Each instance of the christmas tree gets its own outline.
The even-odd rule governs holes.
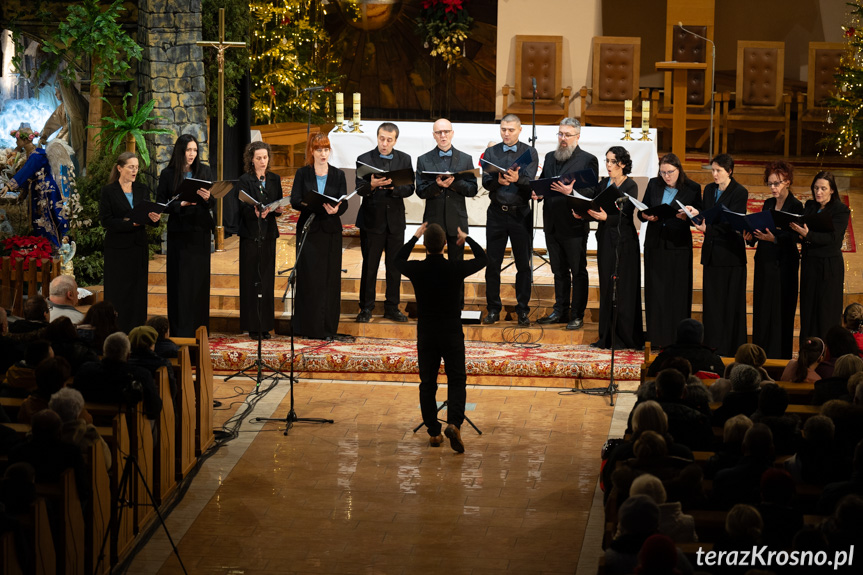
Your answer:
[[[861,153],[861,137],[863,137],[863,31],[860,26],[863,22],[863,0],[858,0],[847,4],[851,8],[848,23],[843,27],[846,50],[841,60],[839,71],[836,75],[836,86],[833,95],[826,101],[829,108],[828,123],[833,124],[828,143],[846,157]]]
[[[256,121],[272,123],[295,120],[305,121],[308,113],[309,99],[301,90],[314,86],[334,87],[338,79],[338,60],[330,50],[330,40],[322,22],[326,13],[323,0],[279,0],[272,2],[251,2],[249,6],[254,20],[250,46],[253,111]],[[324,122],[327,111],[327,93],[313,91],[311,100],[312,118],[314,122]]]

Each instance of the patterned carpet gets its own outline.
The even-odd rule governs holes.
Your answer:
[[[553,378],[609,379],[610,370],[610,352],[579,345],[545,345],[535,348],[524,348],[502,343],[466,342],[466,363],[468,376],[491,376]],[[301,339],[295,341],[296,355],[294,369],[301,372],[407,374],[418,374],[416,344],[411,341],[358,338],[351,343]],[[253,364],[257,350],[257,343],[245,336],[212,334],[210,342],[214,368],[219,371],[235,371]],[[289,369],[290,343],[287,336],[276,336],[262,343],[262,357],[265,365],[283,370]],[[621,380],[638,380],[643,351],[623,350],[615,354],[615,378]]]

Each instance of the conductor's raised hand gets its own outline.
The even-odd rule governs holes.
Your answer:
[[[324,202],[324,207],[326,211],[329,215],[334,215],[338,213],[339,208],[341,204],[341,202],[335,205],[334,206],[327,202]]]
[[[423,222],[419,227],[416,232],[415,231],[414,237],[418,239],[422,237],[428,227],[428,222]]]
[[[466,239],[469,235],[460,229],[462,228],[458,227],[457,245],[462,246],[465,244]]]

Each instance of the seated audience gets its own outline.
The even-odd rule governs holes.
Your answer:
[[[59,390],[50,397],[49,408],[59,416],[62,423],[60,434],[61,441],[78,447],[85,460],[89,457],[91,445],[97,445],[102,449],[107,469],[110,470],[112,461],[111,452],[109,447],[91,421],[85,419],[80,415],[88,413],[84,407],[84,398],[80,392],[71,388],[64,388]]]
[[[863,381],[863,371],[855,373],[848,378],[847,390],[848,398],[850,396],[852,404],[854,399],[858,388]]]
[[[742,447],[743,456],[737,465],[717,472],[713,481],[713,493],[712,498],[718,509],[729,509],[734,503],[741,502],[756,506],[760,500],[760,483],[763,472],[772,466],[775,458],[772,436],[769,428],[762,424],[755,424],[745,434]]]
[[[814,390],[813,405],[822,405],[827,401],[834,399],[839,399],[850,402],[853,398],[848,393],[848,382],[850,377],[855,374],[863,371],[863,360],[857,354],[847,354],[838,358],[835,363],[832,375],[814,382]]]
[[[24,462],[19,462],[8,466],[0,483],[0,501],[10,515],[16,516],[28,513],[37,496],[36,489],[36,472],[31,464]]]
[[[157,338],[154,350],[157,355],[167,359],[177,358],[179,354],[179,346],[169,339],[170,335],[170,325],[167,317],[163,316],[154,316],[147,321],[146,325],[154,328],[157,332]]]
[[[668,417],[668,432],[677,442],[685,445],[694,451],[712,450],[714,441],[711,422],[707,416],[685,404],[684,393],[686,387],[684,377],[679,371],[672,369],[665,369],[660,371],[656,378],[657,401]]]
[[[796,383],[813,383],[822,378],[817,372],[817,368],[824,359],[826,354],[826,347],[823,341],[818,338],[812,337],[800,342],[798,355],[797,359],[790,360],[782,374],[781,381],[786,381]]]
[[[834,440],[835,434],[835,425],[831,419],[822,415],[809,417],[804,424],[802,437],[795,456],[785,461],[785,467],[790,473],[796,482],[814,485],[822,485],[839,480],[843,477],[843,468],[842,457],[838,454]]]
[[[680,551],[675,545],[673,539],[661,534],[654,534],[646,539],[638,555],[638,565],[633,573],[641,575],[681,575],[681,571],[678,567]]]
[[[749,417],[742,415],[737,415],[728,419],[723,426],[723,442],[709,459],[705,467],[705,475],[707,479],[712,479],[718,471],[736,466],[743,457],[742,443],[745,435],[754,424]]]
[[[758,409],[752,414],[751,419],[754,423],[763,423],[769,427],[773,435],[774,446],[777,455],[791,455],[796,452],[800,438],[800,419],[797,415],[786,413],[789,402],[788,391],[774,383],[767,383],[762,385],[758,400]]]
[[[721,359],[714,350],[703,345],[704,327],[699,321],[692,319],[684,319],[678,324],[676,342],[662,349],[648,369],[648,376],[654,376],[665,367],[665,362],[672,358],[683,357],[689,361],[693,372],[697,375],[699,372],[710,373],[718,375],[724,371],[724,365]]]
[[[843,467],[846,471],[846,476],[850,471],[850,464],[856,444],[863,438],[863,408],[840,400],[828,400],[821,408],[821,414],[831,419],[835,427],[833,446],[839,460],[844,463]]]
[[[819,514],[826,515],[832,514],[837,504],[846,495],[855,494],[863,497],[863,441],[860,441],[855,448],[850,479],[827,484],[823,489],[819,500],[817,509]]]
[[[773,381],[766,371],[763,367],[767,360],[766,353],[763,348],[755,344],[745,343],[740,346],[736,352],[734,364],[739,364],[750,365],[758,370],[763,382]]]
[[[53,321],[59,317],[68,317],[75,324],[79,323],[84,319],[84,314],[74,307],[78,305],[78,287],[74,277],[66,275],[60,275],[53,279],[50,284],[49,291],[49,299],[50,317],[49,321]]]
[[[130,346],[129,340],[125,333],[117,332],[108,336],[105,340],[102,361],[84,364],[74,378],[74,388],[80,391],[87,402],[113,404],[126,407],[133,407],[143,399],[145,413],[149,419],[154,420],[158,417],[162,404],[154,385],[152,377],[148,371],[140,367],[129,364]]]
[[[837,552],[850,553],[852,549],[857,550],[863,548],[863,498],[855,494],[851,494],[844,497],[840,500],[832,516],[821,524],[821,531],[827,542],[826,550],[830,557],[835,557]],[[844,569],[837,571],[841,573],[860,573],[860,566],[859,559],[855,557],[853,565],[846,565]],[[837,568],[830,571],[836,572]]]
[[[762,540],[764,544],[776,549],[786,549],[791,547],[794,535],[804,526],[803,513],[793,505],[796,492],[794,480],[787,471],[771,467],[764,472],[761,479],[761,502],[757,507],[763,521],[764,526]]]
[[[17,419],[19,423],[30,424],[32,415],[47,408],[50,397],[65,385],[71,374],[70,366],[64,358],[51,357],[43,360],[35,369],[36,389],[24,401],[19,408]]]
[[[724,398],[721,406],[714,411],[713,418],[713,425],[722,427],[727,419],[739,414],[750,416],[757,410],[760,391],[761,376],[757,369],[749,365],[739,364],[732,369],[730,374],[731,390]]]
[[[656,477],[650,474],[643,474],[635,479],[630,486],[630,497],[637,495],[647,495],[659,506],[659,533],[667,536],[676,543],[684,543],[697,542],[698,538],[695,529],[694,518],[690,515],[683,514],[681,503],[677,501],[667,502],[667,494],[662,482]]]
[[[107,337],[115,332],[119,331],[117,320],[117,313],[113,305],[107,301],[101,301],[91,306],[78,326],[78,333],[82,340],[97,354],[102,353],[104,342]]]
[[[14,364],[7,370],[3,381],[0,385],[0,397],[6,397],[25,398],[36,390],[35,368],[43,360],[54,356],[50,343],[45,340],[36,340],[26,345],[24,359]]]
[[[157,355],[154,350],[157,336],[156,330],[149,326],[139,326],[131,330],[129,337],[131,352],[128,363],[147,369],[155,381],[156,373],[160,367],[167,367],[170,394],[173,399],[177,393],[177,385],[175,372],[170,360]]]
[[[753,547],[760,545],[764,526],[762,519],[757,509],[751,505],[743,504],[736,504],[731,508],[726,517],[724,534],[714,543],[713,550],[718,551],[751,551]],[[748,571],[748,567],[731,566],[727,565],[712,572],[717,573],[738,573],[742,574]]]
[[[30,296],[24,303],[23,310],[23,318],[16,321],[9,326],[10,333],[21,334],[46,328],[49,321],[49,310],[47,302],[41,295]]]
[[[73,375],[85,363],[91,361],[98,361],[98,355],[85,344],[80,338],[76,327],[68,317],[61,316],[51,322],[45,332],[46,339],[50,341],[56,357],[63,357],[69,362]]]
[[[853,334],[840,325],[836,325],[828,329],[824,337],[824,343],[826,347],[825,359],[819,364],[816,370],[821,378],[827,378],[832,376],[836,360],[846,354],[861,355],[861,351]]]
[[[863,350],[863,306],[859,303],[855,302],[848,305],[843,312],[843,327],[852,333],[860,349]]]

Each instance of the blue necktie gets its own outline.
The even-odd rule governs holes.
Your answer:
[[[392,153],[388,155],[380,154],[380,158],[391,160],[393,159],[393,155]]]
[[[507,151],[516,152],[517,150],[517,146],[515,145],[511,146],[505,145],[503,147],[504,152],[509,152]]]
[[[439,156],[442,157],[451,157],[452,155],[452,150],[446,151],[446,152],[439,150]]]
[[[717,187],[715,199],[715,201],[718,201],[719,198],[722,193],[722,190]]]

